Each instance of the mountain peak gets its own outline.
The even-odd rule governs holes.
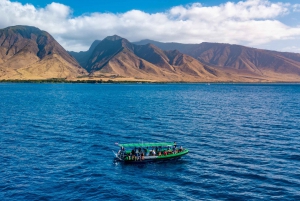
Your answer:
[[[33,26],[21,25],[14,25],[16,26],[11,26],[3,29],[6,30],[17,30],[15,31],[20,30],[35,31],[42,31],[38,28]]]
[[[15,26],[13,26],[5,28],[0,30],[4,31],[4,33],[9,34],[9,33],[20,34],[22,37],[27,38],[31,38],[31,34],[40,35],[48,35],[47,32],[43,31],[38,28],[33,26],[17,25]]]
[[[33,26],[21,25],[15,25],[17,26],[12,26],[2,29],[6,31],[11,31],[16,33],[17,32],[25,32],[39,34],[44,32],[46,31],[43,31],[38,28]]]
[[[114,36],[109,36],[104,39],[105,40],[115,41],[123,39],[125,39],[117,35],[112,35]]]
[[[96,48],[100,46],[99,45],[103,47],[103,45],[107,47],[106,48],[110,49],[111,47],[112,49],[116,48],[118,49],[122,47],[125,48],[132,50],[133,48],[133,46],[128,40],[117,35],[112,35],[114,36],[109,36],[105,38],[105,39],[100,42]]]
[[[79,66],[75,59],[70,56],[50,34],[35,27],[18,25],[16,26],[8,27],[4,29],[0,29],[0,60],[1,64],[0,69],[0,78],[19,79],[40,79],[74,77],[81,76],[87,72]],[[19,73],[14,72],[17,68]],[[7,69],[4,72],[1,68]]]
[[[95,51],[94,50],[101,41],[102,40],[95,40],[91,45],[88,51],[91,52]]]

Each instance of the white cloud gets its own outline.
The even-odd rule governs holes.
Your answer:
[[[297,4],[293,5],[293,11],[296,12],[300,12],[300,4]]]
[[[300,27],[291,27],[278,20],[281,16],[287,15],[299,9],[299,4],[272,3],[267,0],[247,0],[236,3],[229,2],[216,6],[204,6],[199,3],[196,3],[185,6],[177,6],[161,13],[147,13],[137,10],[132,10],[121,14],[107,13],[94,13],[73,17],[71,7],[58,3],[52,3],[43,8],[37,8],[29,4],[23,4],[6,0],[0,0],[0,17],[1,15],[0,27],[4,27],[21,24],[35,26],[47,31],[55,37],[66,49],[75,51],[86,50],[92,41],[96,39],[102,39],[109,35],[117,34],[132,41],[137,41],[143,39],[152,39],[167,42],[198,43],[205,41],[215,42],[232,43],[255,46],[278,40],[286,40],[300,35]]]

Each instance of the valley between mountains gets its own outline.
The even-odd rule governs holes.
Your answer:
[[[73,81],[77,80],[130,81],[165,82],[300,82],[300,54],[296,53],[280,52],[258,49],[237,45],[214,43],[187,44],[173,43],[164,43],[148,40],[144,40],[137,42],[130,42],[126,39],[116,35],[107,37],[102,40],[95,40],[88,51],[74,52],[65,50],[50,34],[35,27],[25,26],[13,26],[0,30],[0,80],[44,80],[56,78]]]

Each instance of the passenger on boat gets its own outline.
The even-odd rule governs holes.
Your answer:
[[[152,153],[154,157],[156,154],[155,150],[153,148]]]
[[[134,148],[131,152],[132,158],[133,161],[135,158],[135,151]]]
[[[183,150],[182,146],[180,146],[179,152],[182,152]]]
[[[174,148],[176,148],[177,144],[176,146],[176,142],[174,142]]]
[[[128,160],[131,160],[132,158],[132,152],[130,152],[128,156]]]
[[[142,151],[141,156],[141,160],[144,160],[144,153]]]
[[[176,150],[176,145],[174,145],[173,150],[173,154],[175,154]]]
[[[146,147],[145,152],[145,156],[149,156],[150,154],[149,149],[148,151],[148,147]]]
[[[172,148],[173,147],[169,146],[168,145],[167,154],[171,154],[172,152]]]
[[[144,154],[145,156],[147,152],[147,149],[145,148],[143,148],[142,151]]]
[[[168,151],[168,155],[173,153],[171,149],[169,150]]]
[[[118,155],[122,157],[124,156],[125,152],[125,151],[124,147],[120,147],[120,150],[118,151]]]

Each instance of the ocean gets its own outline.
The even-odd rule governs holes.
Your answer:
[[[0,91],[0,200],[156,200],[300,200],[300,85],[296,84],[25,84],[1,83]],[[137,165],[128,165],[115,162],[112,151],[118,151],[119,147],[114,143],[151,142],[174,142],[191,151],[178,161]]]

